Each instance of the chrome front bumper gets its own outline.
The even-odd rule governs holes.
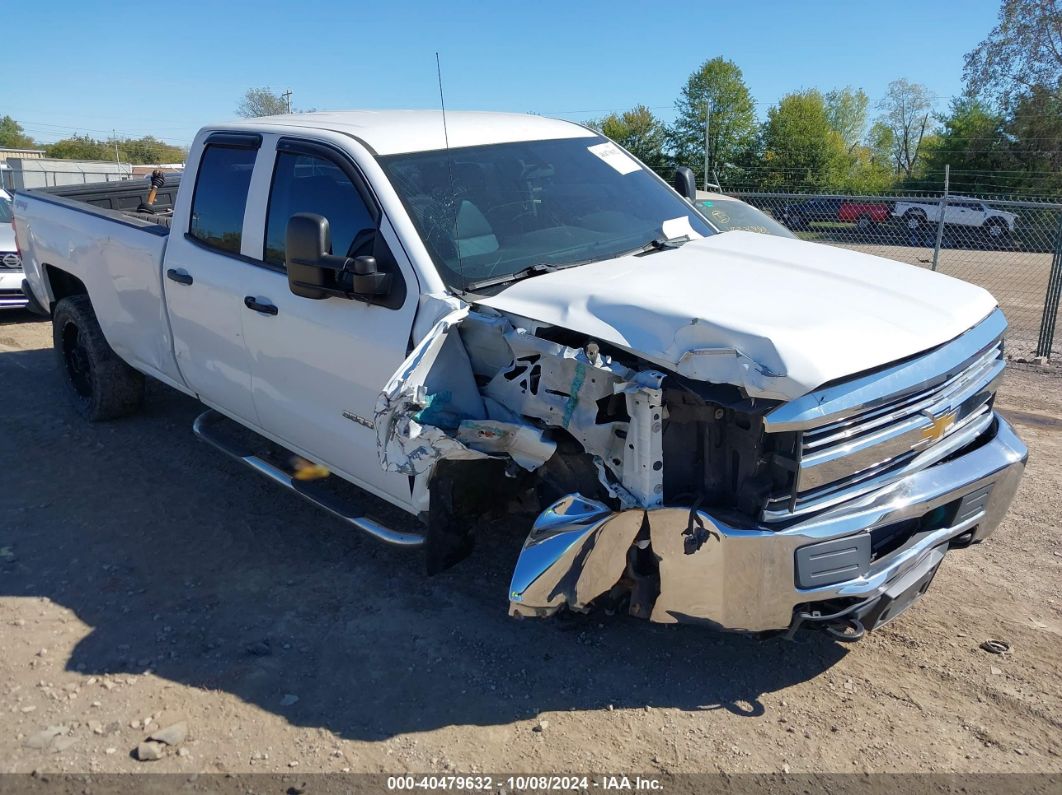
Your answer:
[[[777,531],[753,523],[739,527],[691,507],[666,507],[615,512],[603,504],[574,494],[564,498],[539,515],[519,557],[510,589],[511,615],[549,615],[565,604],[577,611],[631,577],[632,546],[651,552],[659,566],[659,591],[647,614],[656,623],[695,622],[729,630],[755,632],[790,628],[798,608],[836,600],[866,602],[882,595],[901,580],[938,560],[947,544],[977,542],[988,536],[1000,522],[1015,495],[1027,458],[1027,449],[1007,422],[997,415],[980,446],[961,456],[914,473],[884,488],[817,514]],[[918,520],[924,521],[898,547],[870,560],[871,533]],[[840,539],[845,541],[821,547],[823,555],[798,554],[799,549]],[[808,579],[829,582],[807,588]],[[838,565],[831,569],[828,560],[835,555]]]

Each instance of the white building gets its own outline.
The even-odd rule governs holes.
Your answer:
[[[132,173],[131,164],[105,161],[89,161],[39,157],[27,159],[12,156],[7,158],[3,179],[6,188],[16,190],[61,185],[78,184],[129,179]]]

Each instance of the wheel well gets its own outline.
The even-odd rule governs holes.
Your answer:
[[[49,308],[53,313],[57,303],[63,299],[75,295],[87,295],[88,291],[83,282],[75,276],[65,271],[50,265],[45,265],[45,270],[52,293],[53,299]]]

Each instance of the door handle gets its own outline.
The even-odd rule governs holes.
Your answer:
[[[189,274],[183,271],[171,268],[167,270],[167,278],[175,282],[185,285],[189,285],[193,284],[193,277]]]
[[[278,308],[274,305],[270,303],[261,303],[256,300],[254,296],[245,296],[244,303],[246,307],[260,313],[274,316],[278,314]]]

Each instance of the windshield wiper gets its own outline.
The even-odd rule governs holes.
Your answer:
[[[584,263],[555,264],[551,263],[536,263],[517,271],[472,282],[466,286],[465,290],[472,291],[488,287],[514,282],[542,274],[577,266]]]
[[[653,253],[661,251],[675,249],[690,241],[690,237],[686,235],[672,238],[658,237],[641,246],[627,253],[626,255],[635,255]]]
[[[542,274],[549,273],[598,261],[592,259],[577,262],[560,264],[548,263],[536,263],[514,272],[484,279],[469,283],[463,290],[473,292],[479,289],[511,283]],[[623,256],[644,254],[677,248],[691,240],[690,236],[685,235],[671,238],[658,237],[635,249],[621,254],[611,254],[606,258],[611,259]]]

